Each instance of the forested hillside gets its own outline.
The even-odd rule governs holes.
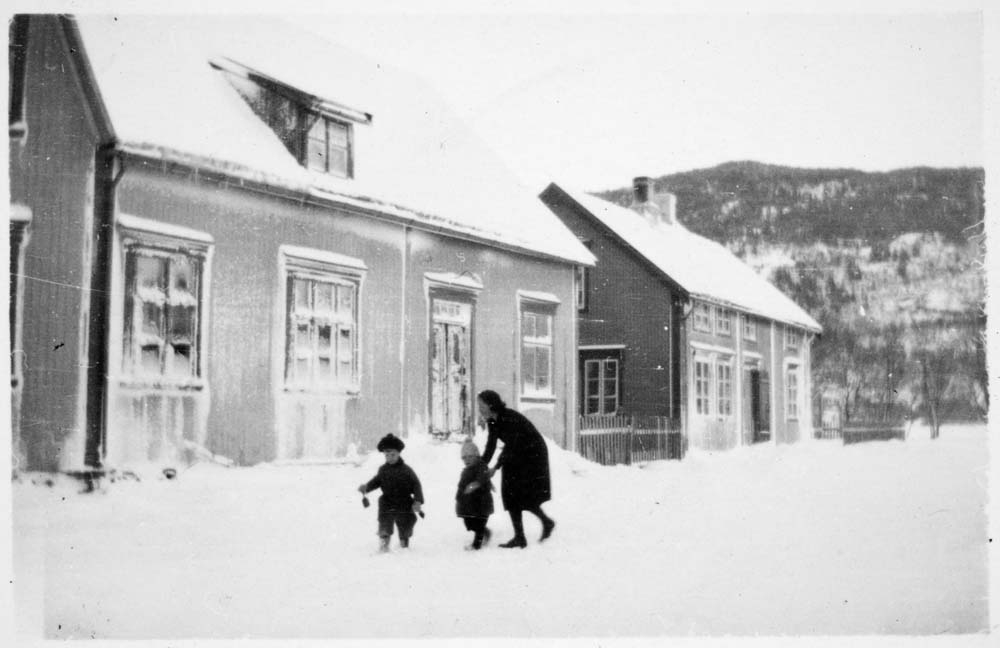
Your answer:
[[[914,416],[952,420],[983,416],[987,405],[984,334],[984,300],[983,169],[914,168],[876,174],[846,169],[801,169],[735,161],[712,168],[656,177],[656,190],[676,194],[678,219],[691,230],[723,243],[811,313],[825,329],[813,346],[814,414],[818,423],[823,399],[839,401],[849,419],[896,419]],[[626,206],[631,200],[630,187],[603,193],[603,197]]]

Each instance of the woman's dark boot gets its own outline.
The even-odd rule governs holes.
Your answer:
[[[542,525],[542,533],[540,537],[540,542],[544,541],[550,537],[555,527],[555,522],[543,512],[540,506],[529,510],[537,517],[538,517]]]
[[[498,545],[499,547],[506,548],[525,548],[527,545],[526,539],[522,536],[516,536],[507,542]]]
[[[527,543],[525,538],[523,529],[522,512],[519,510],[513,510],[509,512],[515,536],[507,542],[497,545],[503,548],[514,548],[518,547],[522,548],[526,547]]]

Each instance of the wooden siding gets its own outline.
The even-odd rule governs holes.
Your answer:
[[[548,201],[548,205],[579,238],[588,242],[591,251],[597,258],[596,267],[590,269],[590,286],[587,309],[579,314],[579,346],[623,344],[620,383],[620,411],[630,414],[668,416],[672,413],[671,396],[680,390],[671,388],[671,336],[673,291],[666,282],[604,230],[578,214],[574,207],[559,201]]]
[[[46,470],[82,467],[86,353],[86,323],[90,282],[89,259],[97,134],[75,77],[56,17],[31,17],[25,91],[26,138],[10,144],[10,201],[30,207],[33,217],[23,265],[24,283],[23,389],[20,434],[29,470]]]
[[[429,307],[426,273],[451,273],[480,278],[484,290],[469,295],[475,299],[473,330],[473,391],[492,387],[531,418],[542,432],[565,446],[575,425],[568,398],[575,366],[573,349],[566,343],[573,335],[573,266],[496,250],[482,244],[458,240],[369,217],[276,198],[140,166],[132,162],[119,189],[119,209],[123,213],[203,231],[214,239],[206,314],[209,323],[206,343],[206,429],[196,433],[210,450],[244,464],[279,458],[278,446],[300,437],[293,429],[315,427],[320,419],[333,427],[331,454],[343,454],[351,442],[367,450],[385,433],[407,434],[428,431]],[[296,399],[283,389],[285,334],[285,292],[278,265],[280,245],[294,245],[328,251],[360,259],[368,268],[359,293],[360,381],[358,392],[333,394],[328,397]],[[554,319],[553,399],[542,402],[518,402],[518,290],[553,292],[559,300]]]
[[[474,350],[472,390],[475,394],[484,389],[496,390],[507,403],[529,417],[540,431],[564,447],[568,446],[574,426],[575,407],[571,399],[575,377],[575,349],[570,342],[574,336],[574,274],[572,266],[501,251],[476,243],[447,238],[419,230],[408,229],[405,233],[407,256],[406,272],[405,373],[404,400],[407,414],[406,429],[410,431],[426,431],[428,423],[429,343],[430,327],[427,273],[451,273],[477,276],[483,284],[483,291],[469,293],[475,300],[472,342]],[[555,399],[545,401],[520,399],[518,291],[539,291],[553,294],[560,300],[553,317],[553,383]]]

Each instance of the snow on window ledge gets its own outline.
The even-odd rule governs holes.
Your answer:
[[[17,222],[28,223],[32,221],[32,209],[26,205],[19,203],[12,203],[10,206],[10,222]]]
[[[438,272],[427,272],[423,274],[427,283],[435,287],[457,288],[475,291],[482,291],[484,287],[480,276],[474,273],[462,272],[464,273]]]
[[[209,245],[214,243],[214,239],[209,233],[185,227],[123,213],[117,215],[117,223],[123,228],[137,232],[157,235],[170,238]]]
[[[280,253],[291,261],[304,261],[358,271],[366,272],[369,268],[361,259],[330,251],[291,245],[280,245]]]
[[[518,290],[517,293],[519,299],[523,300],[555,305],[561,304],[561,300],[556,295],[552,293],[538,291]]]

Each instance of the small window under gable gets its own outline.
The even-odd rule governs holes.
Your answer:
[[[227,80],[247,103],[258,117],[267,124],[301,165],[311,170],[343,178],[353,178],[355,174],[354,126],[372,124],[373,115],[306,92],[229,59],[212,60],[212,66],[221,71]]]

